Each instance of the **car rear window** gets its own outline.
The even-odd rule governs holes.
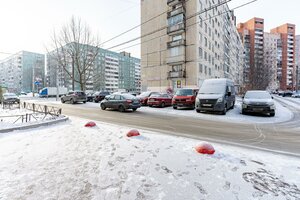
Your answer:
[[[75,94],[80,96],[84,96],[86,94],[83,92],[75,92]]]

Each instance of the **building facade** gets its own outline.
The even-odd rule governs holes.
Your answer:
[[[278,81],[282,75],[280,70],[278,70],[282,68],[282,44],[280,34],[276,34],[268,33],[264,32],[264,66],[267,70],[269,76],[266,76],[267,79],[269,83],[267,89],[270,90],[275,90],[279,88],[279,81]]]
[[[246,90],[251,89],[265,89],[269,85],[266,81],[266,76],[268,76],[267,71],[268,71],[264,66],[264,19],[255,17],[255,18],[248,20],[247,22],[238,24],[237,28],[243,43],[245,51],[245,59],[244,78],[245,88]]]
[[[296,85],[297,84],[296,90],[300,90],[300,35],[297,35],[296,38],[296,45],[295,49],[296,49],[295,55],[296,71],[297,72],[296,77],[296,83],[297,81]]]
[[[9,92],[17,93],[24,92],[38,92],[38,90],[44,86],[45,74],[45,55],[43,54],[36,53],[24,51],[15,54],[1,61],[0,62],[0,85],[5,86]]]
[[[140,59],[131,57],[130,53],[123,52],[119,53],[114,52],[99,48],[96,57],[91,67],[87,71],[90,75],[85,85],[85,89],[87,92],[98,91],[107,91],[112,92],[123,91],[140,92]],[[47,55],[47,86],[52,87],[66,87],[70,90],[80,90],[80,84],[76,82],[74,84],[71,78],[62,67],[58,64],[57,59],[54,53],[52,53],[57,51],[55,50]],[[73,65],[71,59],[69,59],[67,64],[69,68],[77,69],[76,64]],[[78,74],[75,69],[74,76],[78,78]]]
[[[295,89],[296,77],[295,56],[295,25],[293,24],[287,24],[289,23],[282,25],[271,30],[271,34],[272,33],[280,34],[282,45],[282,67],[277,69],[282,72],[280,77],[279,75],[280,89],[284,90],[289,89]]]
[[[235,25],[235,17],[226,4],[211,0],[173,0],[163,1],[141,0],[141,19],[142,23],[141,30],[141,57],[142,91],[149,90],[163,92],[170,88],[174,90],[184,87],[195,88],[200,87],[205,79],[210,78],[229,78],[235,80],[236,84],[240,85],[242,80],[243,55],[244,50]]]

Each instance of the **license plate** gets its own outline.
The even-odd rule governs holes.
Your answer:
[[[253,108],[253,111],[263,111],[263,108]]]
[[[204,107],[211,107],[213,105],[209,104],[203,104]]]

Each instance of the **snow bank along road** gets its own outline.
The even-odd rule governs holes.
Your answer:
[[[219,120],[218,118],[226,116],[211,115],[207,114],[212,117],[216,116],[216,121],[198,118],[178,115],[174,113],[171,115],[166,115],[161,112],[145,112],[141,109],[136,112],[130,112],[121,113],[117,111],[102,111],[99,106],[99,104],[92,104],[92,108],[86,105],[78,104],[73,105],[67,104],[62,104],[59,106],[63,108],[63,114],[71,116],[75,116],[83,118],[90,119],[122,125],[126,125],[134,127],[140,127],[144,129],[158,131],[166,134],[170,134],[184,136],[192,138],[202,139],[219,142],[258,148],[285,153],[292,154],[300,156],[300,135],[299,122],[300,118],[299,113],[300,106],[293,106],[282,102],[280,103],[293,111],[294,117],[287,122],[259,123],[258,122],[240,123]],[[255,116],[262,121],[269,119],[269,117]],[[47,104],[53,104],[58,105],[55,103],[47,102]],[[284,109],[281,114],[285,114]]]
[[[19,131],[0,135],[0,200],[52,200],[56,199],[85,200],[113,200],[117,199],[126,200],[231,200],[300,200],[300,159],[292,157],[234,147],[227,145],[213,144],[216,150],[215,155],[200,155],[193,148],[202,141],[192,139],[162,135],[157,132],[140,130],[141,136],[128,139],[125,134],[132,128],[96,122],[98,127],[90,128],[84,128],[85,120],[71,117],[69,122],[47,127],[24,131]]]

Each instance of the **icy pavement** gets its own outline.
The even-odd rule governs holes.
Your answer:
[[[202,141],[178,137],[162,135],[158,133],[140,130],[141,136],[127,139],[126,134],[130,128],[96,122],[98,127],[90,128],[85,128],[84,124],[88,121],[72,117],[70,122],[54,126],[28,131],[18,131],[8,134],[0,135],[0,200],[33,199],[41,199],[45,200],[56,199],[106,199],[111,200],[118,199],[131,200],[152,199],[157,200],[162,199],[169,200],[198,199],[209,200],[230,199],[250,200],[254,199],[265,200],[300,199],[300,160],[297,158],[217,144],[213,144],[217,152],[212,156],[198,154],[193,148]]]

